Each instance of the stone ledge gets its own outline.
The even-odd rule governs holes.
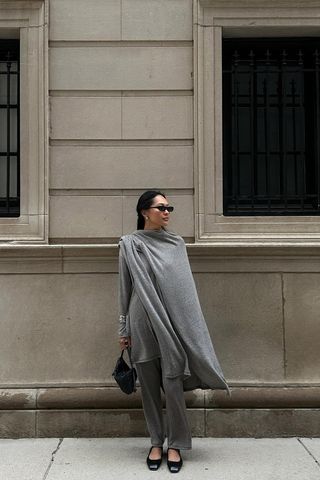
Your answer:
[[[136,392],[129,396],[121,392],[119,388],[115,387],[98,388],[83,387],[81,388],[63,388],[41,389],[38,391],[37,402],[38,409],[65,408],[111,408],[124,409],[133,408],[141,408],[142,406],[140,391],[140,386]],[[186,403],[188,407],[204,407],[204,392],[197,389],[195,392],[185,392]],[[165,405],[164,395],[162,397],[163,405]]]
[[[320,408],[310,409],[283,409],[215,409],[205,410],[206,420],[206,437],[253,437],[257,438],[268,437],[294,437],[298,436],[307,437],[320,437],[320,432],[319,428],[320,412]]]
[[[8,411],[0,410],[0,438],[31,438],[36,437],[36,411],[32,410],[12,410]]]
[[[92,410],[80,409],[76,410],[50,410],[0,411],[0,438],[71,437],[115,437],[148,436],[144,415],[142,409],[122,409],[106,410],[102,409]],[[319,426],[320,408],[313,409],[188,409],[187,414],[193,437],[253,437],[257,438],[296,437],[320,437]]]
[[[257,387],[253,386],[245,387],[231,387],[232,397],[228,398],[223,391],[216,391],[208,390],[205,394],[205,407],[210,408],[231,408],[263,408],[317,408],[320,404],[320,386],[299,386]]]
[[[17,388],[0,389],[0,410],[26,410],[35,409],[39,410],[82,409],[96,410],[101,409],[136,409],[142,406],[139,386],[137,392],[131,395],[127,395],[121,392],[118,387],[55,387],[27,389]],[[317,408],[320,404],[320,386],[310,386],[300,385],[292,386],[285,385],[281,386],[231,386],[232,398],[228,397],[224,391],[196,390],[185,393],[186,404],[188,408],[226,409],[243,408],[254,408],[258,409],[273,408]],[[163,396],[163,406],[166,404]]]
[[[15,410],[32,409],[36,408],[37,389],[30,389],[16,388],[12,389],[8,389],[0,389],[0,410]]]
[[[104,410],[100,409],[91,411],[81,410],[43,410],[37,412],[37,437],[117,437],[140,436],[148,436],[148,432],[144,416],[142,409],[124,409]],[[188,411],[188,418],[193,436],[204,436],[205,429],[204,420],[204,409],[193,409]]]
[[[268,245],[264,246],[223,246],[204,244],[186,244],[188,254],[193,272],[257,272],[261,273],[270,272],[320,272],[320,246],[288,246],[282,245],[272,246]],[[107,244],[103,245],[98,244],[90,245],[42,245],[36,246],[0,244],[0,274],[19,273],[29,274],[38,273],[118,273],[118,245]]]

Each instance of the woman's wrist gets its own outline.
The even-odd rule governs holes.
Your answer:
[[[131,337],[129,336],[119,336],[119,341],[120,347],[122,350],[126,348],[131,347]]]

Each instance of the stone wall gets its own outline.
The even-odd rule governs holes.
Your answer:
[[[146,435],[139,392],[129,397],[119,391],[112,378],[111,373],[118,354],[117,329],[117,246],[13,246],[0,248],[0,270],[2,334],[0,338],[1,357],[0,374],[0,436],[81,436]],[[297,248],[285,249],[220,248],[188,244],[188,252],[200,299],[215,347],[232,392],[230,399],[224,392],[195,390],[186,394],[193,434],[201,436],[255,436],[318,435],[318,408],[320,395],[318,341],[319,336],[318,307],[320,249]]]
[[[162,189],[176,208],[169,226],[185,239],[200,299],[217,354],[232,391],[231,399],[222,391],[197,391],[187,393],[186,398],[193,436],[319,436],[320,364],[318,352],[319,326],[320,248],[316,245],[239,245],[197,242],[196,215],[203,207],[196,194],[198,187],[197,157],[193,142],[201,120],[194,110],[194,72],[197,68],[193,53],[193,15],[200,6],[196,0],[50,0],[45,2],[49,28],[49,184],[48,245],[0,244],[1,333],[0,338],[0,436],[102,436],[147,435],[139,392],[129,397],[119,391],[110,375],[119,351],[117,335],[118,238],[136,228],[135,204],[143,190],[155,187]],[[200,181],[209,191],[210,179],[203,170]]]
[[[135,204],[140,194],[147,189],[156,187],[164,190],[176,208],[171,227],[186,237],[194,238],[193,181],[193,113],[192,0],[107,0],[91,0],[89,9],[87,0],[50,0],[50,29],[49,81],[51,114],[50,127],[50,221],[49,237],[51,243],[93,242],[115,242],[120,235],[132,231],[136,224]]]

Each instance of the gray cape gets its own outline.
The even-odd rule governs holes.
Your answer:
[[[230,397],[230,391],[213,347],[210,336],[200,305],[187,254],[185,243],[181,236],[162,228],[161,230],[137,230],[131,234],[122,236],[119,242],[119,246],[125,258],[131,277],[133,285],[149,317],[160,348],[164,375],[169,378],[183,377],[184,391],[196,389],[225,389]],[[148,261],[156,281],[152,281],[141,257],[141,252]]]

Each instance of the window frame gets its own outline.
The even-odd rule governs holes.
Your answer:
[[[318,242],[320,238],[320,216],[223,216],[223,188],[222,97],[222,37],[254,37],[299,36],[304,37],[319,36],[320,18],[320,7],[314,7],[314,2],[307,0],[303,6],[296,0],[270,0],[267,8],[262,0],[197,0],[194,13],[196,17],[194,29],[195,53],[194,63],[195,67],[195,201],[196,223],[196,241],[217,244],[293,245]]]
[[[47,15],[48,7],[47,0],[9,1],[0,0],[0,32],[1,38],[20,38],[20,217],[0,217],[0,243],[48,243],[48,142],[48,50]]]

